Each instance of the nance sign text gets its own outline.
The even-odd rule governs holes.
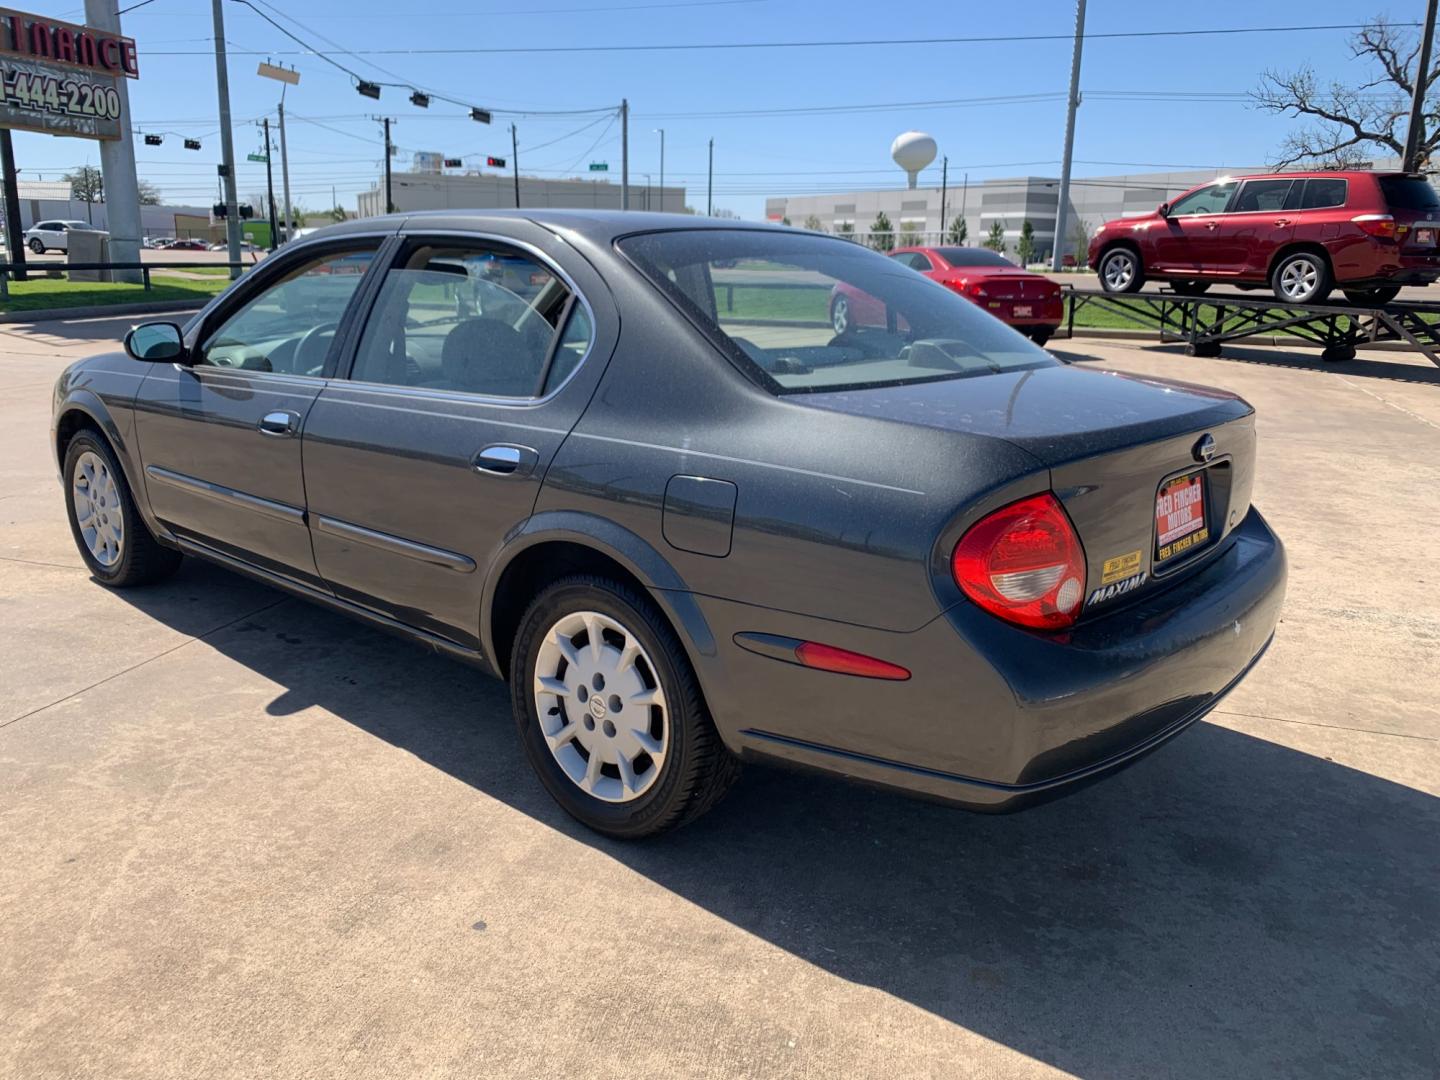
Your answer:
[[[134,39],[42,16],[0,8],[0,53],[74,68],[95,74],[138,78],[138,59]]]

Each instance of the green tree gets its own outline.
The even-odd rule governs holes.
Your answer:
[[[1002,254],[1007,250],[1004,237],[1005,227],[1003,221],[995,220],[990,228],[983,246],[998,253]]]
[[[895,243],[895,239],[892,224],[883,210],[878,212],[872,224],[870,232],[871,245],[877,250],[887,252],[893,250]]]
[[[1028,265],[1034,261],[1034,231],[1031,223],[1028,219],[1023,221],[1017,246],[1017,256],[1022,267]]]
[[[920,242],[920,233],[917,225],[912,222],[902,223],[899,235],[900,246],[917,246]]]
[[[835,232],[839,235],[853,235],[855,231],[855,227],[853,222],[840,222],[835,224]]]
[[[1072,226],[1071,233],[1071,241],[1076,267],[1084,267],[1088,258],[1088,252],[1090,241],[1090,229],[1088,223],[1082,218],[1077,216]]]
[[[104,202],[104,187],[102,171],[98,168],[85,165],[63,175],[62,179],[70,184],[72,198],[89,204]]]
[[[806,230],[818,232],[823,231],[823,226],[819,217],[814,214],[810,214],[805,218],[804,227]]]
[[[329,215],[332,220],[338,223],[344,222],[347,218],[347,214],[343,207],[336,205],[329,211]]]
[[[791,226],[791,221],[787,214],[787,216],[782,217],[781,223],[786,226]]]
[[[157,186],[147,180],[138,180],[137,185],[139,196],[139,204],[149,206],[160,205],[162,201],[161,191]]]
[[[962,246],[966,244],[968,237],[968,226],[963,216],[957,215],[951,222],[948,232],[948,239],[951,244]]]

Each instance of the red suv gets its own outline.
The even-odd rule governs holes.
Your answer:
[[[1338,286],[1354,304],[1387,304],[1406,284],[1428,284],[1440,277],[1440,196],[1423,176],[1397,173],[1327,171],[1223,178],[1189,191],[1149,215],[1108,222],[1099,228],[1089,246],[1089,265],[1097,270],[1103,290],[1115,293],[1134,292],[1148,279],[1167,280],[1180,292],[1203,293],[1214,282],[1228,281],[1245,290],[1269,285],[1277,298],[1288,303],[1320,303]]]

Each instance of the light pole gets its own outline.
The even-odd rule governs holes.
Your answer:
[[[240,261],[241,224],[239,217],[228,80],[222,0],[213,0],[213,21],[222,157],[220,170],[223,181],[228,259],[233,265]],[[232,265],[230,272],[232,279],[239,277],[240,272],[237,266]]]
[[[1077,0],[1075,27],[1064,146],[1055,227],[1055,239],[1053,250],[1052,269],[1057,272],[1063,269],[1064,231],[1067,225],[1066,219],[1069,196],[1076,113],[1080,100],[1079,83],[1083,43],[1086,5],[1086,0]]]
[[[714,140],[712,136],[709,141],[709,161],[707,175],[707,216],[713,216],[713,166]]]
[[[659,186],[660,194],[660,208],[663,213],[665,206],[665,184],[664,180],[665,150],[665,130],[662,128],[652,129],[660,135],[660,165],[659,170],[660,182]]]
[[[1437,0],[1429,0],[1419,52],[1416,73],[1413,80],[1413,94],[1402,163],[1402,169],[1407,172],[1417,171],[1418,160],[1423,126],[1424,105],[1428,83],[1430,60],[1437,13]]]

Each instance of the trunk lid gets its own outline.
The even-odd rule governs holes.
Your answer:
[[[902,386],[808,395],[795,400],[814,407],[997,438],[1024,450],[1050,470],[1050,486],[1072,520],[1086,553],[1087,585],[1082,619],[1158,587],[1202,562],[1249,510],[1255,454],[1254,410],[1235,394],[1188,384],[1070,366],[1061,366]]]

